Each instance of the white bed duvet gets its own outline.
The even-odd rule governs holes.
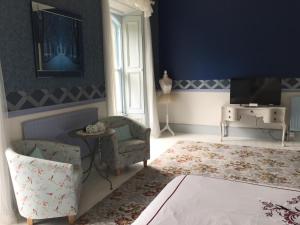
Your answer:
[[[132,225],[228,225],[300,225],[300,195],[299,190],[287,189],[269,186],[230,181],[205,177],[188,175],[190,176],[179,176],[169,183],[162,191],[143,212]]]

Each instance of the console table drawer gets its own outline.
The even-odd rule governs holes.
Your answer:
[[[261,115],[265,113],[261,112],[261,110],[249,109],[241,109],[240,111],[239,109],[239,114],[245,116],[257,116],[255,117],[259,116],[263,116]]]
[[[237,110],[233,108],[229,107],[228,106],[225,110],[225,117],[224,119],[228,121],[237,121],[238,119],[237,114]]]
[[[270,109],[272,110],[265,111],[263,119],[264,123],[280,123],[284,122],[285,118],[284,120],[284,112],[283,114],[282,110],[274,109]]]

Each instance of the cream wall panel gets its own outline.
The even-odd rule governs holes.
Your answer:
[[[224,105],[229,104],[230,100],[230,93],[227,91],[174,91],[172,94],[172,101],[169,107],[169,115],[170,123],[184,124],[191,125],[200,125],[219,126],[220,122],[221,114],[221,107]],[[289,114],[289,109],[291,96],[295,96],[300,95],[300,92],[283,92],[282,97],[282,105],[287,107],[287,118]],[[249,118],[250,119],[241,123],[232,123],[232,126],[237,126],[254,127],[256,120]],[[165,105],[159,103],[158,107],[159,115],[160,122],[165,122]],[[158,92],[158,96],[161,94]],[[263,127],[269,127],[268,125]]]

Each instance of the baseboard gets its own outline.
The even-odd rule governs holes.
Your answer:
[[[229,127],[228,132],[228,136],[237,137],[253,138],[260,139],[276,139],[281,140],[282,131],[280,130],[262,128],[234,127]],[[189,133],[193,134],[214,135],[220,135],[220,127],[218,126],[201,125],[181,124],[175,123],[171,123],[170,126],[176,134],[177,133]],[[297,132],[296,135],[295,140],[300,140],[300,132]],[[161,123],[161,127],[164,127],[165,123]]]

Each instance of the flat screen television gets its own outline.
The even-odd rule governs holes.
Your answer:
[[[255,103],[255,104],[268,106],[269,105],[281,105],[281,78],[259,78],[243,79],[239,79],[233,78],[235,79],[231,79],[230,98],[230,104],[246,104]]]

